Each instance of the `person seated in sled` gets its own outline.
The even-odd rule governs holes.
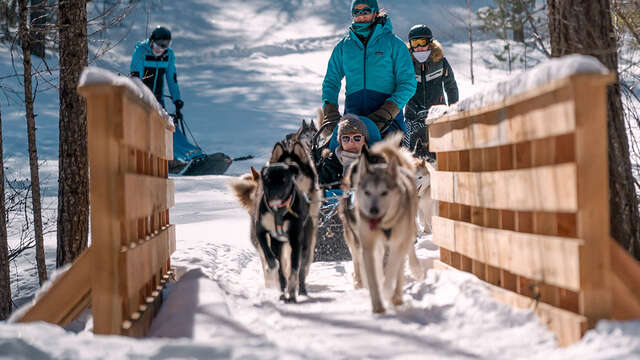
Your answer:
[[[179,113],[184,105],[179,89],[175,64],[175,58],[173,50],[169,47],[171,43],[171,33],[166,27],[158,26],[152,33],[149,39],[137,43],[132,58],[130,66],[130,75],[141,79],[144,84],[151,90],[160,104],[165,108],[164,97],[164,81],[165,77],[177,113]]]
[[[337,124],[340,118],[338,99],[342,79],[346,77],[346,96],[344,113],[349,113],[364,116],[373,121],[379,130],[384,130],[382,136],[398,131],[405,131],[404,115],[401,110],[415,93],[417,83],[410,54],[406,45],[400,38],[393,34],[391,20],[384,10],[380,11],[377,0],[353,0],[351,8],[352,22],[345,37],[336,45],[329,60],[322,86],[322,98],[325,123]],[[338,146],[337,130],[330,128],[334,131],[328,147],[332,150]]]
[[[425,25],[420,24],[412,27],[409,32],[408,37],[412,59],[418,84],[415,95],[410,99],[405,108],[405,116],[410,149],[414,149],[416,143],[419,138],[424,146],[428,147],[428,130],[425,120],[429,108],[434,105],[446,104],[450,105],[456,103],[459,97],[458,88],[452,68],[443,54],[443,49],[441,44],[433,38],[432,31]],[[435,153],[426,152],[428,157],[435,160]],[[446,100],[444,95],[443,88],[446,93]]]
[[[372,142],[367,127],[360,117],[354,114],[345,114],[340,120],[337,127],[338,146],[332,151],[326,149],[324,156],[320,160],[317,166],[318,172],[318,180],[321,186],[327,189],[334,190],[340,189],[340,185],[341,181],[351,164],[359,157],[363,147],[365,144],[370,145]],[[380,140],[380,135],[374,133],[374,140]]]

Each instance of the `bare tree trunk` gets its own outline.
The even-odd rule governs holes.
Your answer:
[[[557,57],[574,53],[592,55],[601,61],[610,71],[617,73],[618,68],[617,47],[611,17],[609,0],[593,0],[589,1],[573,0],[547,0],[551,40],[552,56]],[[640,260],[640,219],[630,159],[628,140],[624,122],[619,82],[608,88],[608,138],[610,219],[612,236],[636,258]]]
[[[59,131],[59,180],[57,234],[57,258],[56,263],[58,267],[73,261],[87,246],[89,220],[89,195],[86,103],[76,90],[81,72],[88,62],[86,0],[68,0],[59,2],[58,9],[59,16],[60,52],[60,108]]]
[[[27,124],[29,158],[31,175],[32,197],[34,225],[36,244],[36,257],[39,280],[41,285],[47,280],[47,274],[45,260],[43,241],[43,229],[41,211],[41,202],[39,182],[38,164],[38,160],[36,144],[36,134],[35,119],[33,107],[31,63],[30,42],[29,31],[27,27],[27,0],[19,0],[20,24],[20,35],[22,44],[23,56],[24,78],[24,85],[26,116]]]
[[[9,263],[8,258],[8,241],[6,223],[5,198],[4,177],[3,151],[2,136],[2,128],[1,113],[0,116],[0,320],[4,320],[8,318],[12,310]]]
[[[45,34],[47,18],[47,14],[45,8],[46,4],[45,0],[31,0],[30,14],[31,28],[30,26],[31,42],[31,48],[32,54],[41,58],[45,58]]]
[[[466,3],[467,3],[468,13],[468,30],[469,34],[470,52],[470,69],[471,83],[474,84],[474,70],[473,63],[474,65],[473,48],[473,43],[472,22],[472,18],[470,6],[470,0],[467,0]]]

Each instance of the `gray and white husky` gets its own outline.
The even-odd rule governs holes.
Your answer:
[[[413,276],[419,280],[424,279],[424,272],[415,252],[417,206],[414,161],[410,153],[400,148],[401,135],[394,135],[374,145],[369,153],[365,147],[359,160],[353,164],[343,182],[343,191],[352,192],[352,196],[342,197],[340,204],[340,215],[343,222],[344,236],[352,255],[354,266],[354,286],[358,288],[365,284],[369,290],[374,314],[385,312],[383,300],[390,300],[396,307],[403,303],[402,294],[404,275],[404,266],[407,256]]]

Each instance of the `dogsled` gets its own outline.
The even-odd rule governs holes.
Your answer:
[[[211,154],[207,154],[201,149],[183,117],[180,111],[176,111],[176,114],[170,114],[173,120],[175,127],[175,131],[173,135],[173,143],[174,159],[169,162],[169,173],[188,176],[211,175],[221,175],[225,173],[234,160],[236,161],[245,160],[253,158],[251,155],[235,159],[221,152]]]

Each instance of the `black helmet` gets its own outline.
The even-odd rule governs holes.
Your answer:
[[[166,28],[161,26],[157,26],[153,31],[150,37],[150,40],[171,40],[171,32]]]
[[[413,39],[426,39],[429,41],[431,41],[433,37],[432,32],[426,25],[418,24],[420,25],[415,25],[411,28],[409,32],[408,39],[409,41]]]

